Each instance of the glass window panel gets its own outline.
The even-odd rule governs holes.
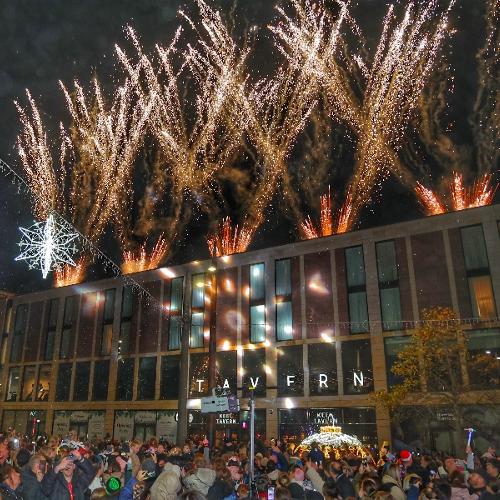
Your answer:
[[[180,360],[179,356],[162,356],[161,374],[160,399],[167,400],[177,400],[179,393],[180,365]]]
[[[190,385],[189,396],[196,398],[208,394],[208,354],[202,353],[196,353],[191,355],[189,368]]]
[[[352,333],[368,332],[368,320],[367,305],[366,292],[356,292],[354,293],[349,293],[349,316],[351,325],[350,329]]]
[[[401,329],[401,309],[399,287],[395,287],[393,288],[382,288],[380,291],[380,296],[383,325],[383,329],[387,331]]]
[[[380,283],[398,281],[398,274],[395,245],[393,241],[384,241],[376,244],[377,265],[378,273],[378,279]]]
[[[401,337],[392,337],[384,339],[385,349],[386,366],[387,374],[387,379],[389,387],[399,384],[403,381],[402,377],[399,377],[393,374],[391,370],[394,364],[397,360],[398,353],[402,351],[406,347],[410,341],[410,336],[403,336]]]
[[[64,312],[64,326],[72,325],[74,320],[75,306],[76,297],[74,296],[70,296],[65,299]]]
[[[496,308],[490,275],[485,276],[469,277],[469,288],[474,317],[483,319],[494,318],[496,315]]]
[[[101,345],[100,354],[104,356],[105,355],[109,355],[111,352],[112,341],[113,327],[113,323],[109,324],[104,324],[102,328]]]
[[[72,363],[62,363],[64,364],[59,364],[57,378],[56,390],[55,401],[69,401],[70,392],[72,369]]]
[[[119,348],[119,352],[121,355],[130,353],[130,343],[131,321],[122,321],[120,328]]]
[[[26,366],[24,369],[21,401],[32,401],[34,397],[35,389],[35,366]]]
[[[94,372],[93,385],[92,398],[93,400],[104,401],[108,399],[109,371],[109,360],[104,360],[102,361],[96,361],[94,365]],[[133,376],[133,369],[132,371],[132,378]],[[120,362],[117,364],[120,365]]]
[[[16,401],[19,393],[20,383],[20,367],[10,368],[9,376],[8,387],[6,398],[6,401]]]
[[[346,341],[342,342],[341,347],[343,371],[344,389],[344,393],[348,395],[355,394],[370,393],[373,389],[373,377],[370,340],[360,340],[358,341]]]
[[[348,287],[365,286],[365,270],[364,265],[363,250],[361,245],[356,247],[348,248],[345,251],[346,265],[347,277],[347,281]]]
[[[276,295],[281,296],[286,296],[291,295],[291,260],[289,259],[276,260]]]
[[[168,343],[169,341],[168,348],[170,350],[175,350],[180,349],[181,324],[181,316],[171,316],[169,323],[169,336]]]
[[[55,342],[56,330],[52,329],[48,329],[46,333],[45,345],[44,354],[44,360],[51,360],[53,359],[54,349]]]
[[[60,354],[61,359],[72,357],[72,353],[70,351],[71,349],[73,330],[72,326],[68,328],[64,328],[61,333]]]
[[[156,372],[156,357],[146,357],[140,359],[138,384],[137,395],[137,400],[151,400],[155,398]]]
[[[183,289],[183,277],[182,277],[172,279],[171,284],[170,311],[178,312],[182,311]]]
[[[112,322],[114,315],[115,299],[116,289],[110,289],[106,290],[105,294],[104,317],[104,322]]]
[[[37,401],[48,401],[50,390],[51,379],[52,367],[51,365],[41,365],[39,372],[38,384],[37,389],[37,393],[36,397]]]
[[[293,339],[292,314],[292,302],[281,302],[276,304],[277,322],[276,328],[277,338],[278,341],[289,340]]]
[[[217,381],[217,385],[221,388],[228,394],[237,394],[237,355],[236,351],[223,351],[216,354]]]
[[[20,361],[22,356],[22,351],[24,336],[25,331],[27,322],[28,306],[27,304],[23,304],[18,306],[17,305],[14,326],[13,337],[11,346],[10,361],[13,362]]]
[[[192,276],[192,308],[204,308],[205,276],[204,274],[197,274]]]
[[[308,349],[309,381],[311,395],[336,395],[338,392],[338,383],[336,357],[336,343],[319,343],[317,344],[309,344]]]
[[[134,359],[122,359],[118,361],[117,382],[116,400],[121,401],[128,401],[132,400],[133,392],[134,370]]]
[[[278,396],[303,396],[304,390],[303,350],[303,345],[296,345],[292,346],[281,347],[278,352],[277,374],[278,382]]]
[[[486,247],[482,227],[480,224],[475,226],[466,227],[461,229],[462,247],[463,245],[466,269],[470,271],[481,269],[488,269],[489,267]]]
[[[124,287],[123,291],[122,302],[122,318],[131,318],[133,314],[133,292],[132,288],[128,287]]]
[[[265,307],[266,306],[262,305],[251,306],[250,311],[251,326],[250,333],[250,339],[252,343],[264,342],[266,338],[265,311]]]
[[[265,369],[266,363],[266,350],[262,348],[253,350],[249,349],[244,349],[243,360],[243,393],[246,398],[250,393],[249,388],[253,388],[256,397],[262,397],[266,395],[266,373]]]
[[[265,270],[264,263],[258,263],[250,266],[250,298],[252,301],[257,300],[261,300],[265,299]]]
[[[204,341],[203,333],[204,313],[197,312],[192,314],[191,332],[190,341],[190,347],[194,348],[203,347],[203,339]]]
[[[51,328],[56,328],[57,324],[59,299],[52,299],[50,302],[49,306],[49,310],[48,327]]]
[[[76,363],[75,379],[73,395],[73,401],[88,401],[88,393],[90,378],[90,362],[83,362],[81,363]]]

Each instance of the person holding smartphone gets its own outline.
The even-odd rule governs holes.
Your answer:
[[[35,500],[45,500],[49,498],[43,491],[41,485],[42,481],[46,474],[48,465],[45,456],[41,454],[33,454],[30,458],[26,467],[23,468],[21,473],[22,479],[24,497]]]

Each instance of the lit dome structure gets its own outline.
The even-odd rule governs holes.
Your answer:
[[[328,458],[336,458],[338,459],[347,454],[352,455],[356,455],[362,457],[370,456],[369,452],[363,445],[356,436],[346,434],[342,433],[341,427],[335,426],[325,426],[320,428],[320,432],[311,435],[304,439],[298,448],[305,450],[310,450],[313,443],[317,443]]]

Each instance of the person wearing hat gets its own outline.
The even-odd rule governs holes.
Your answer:
[[[41,484],[42,490],[47,497],[52,500],[85,500],[85,492],[92,481],[95,474],[94,468],[90,461],[82,457],[79,450],[72,450],[70,454],[59,461],[53,469],[49,470],[42,480]]]
[[[214,470],[207,467],[205,459],[200,457],[194,460],[194,469],[183,478],[183,482],[187,489],[196,491],[206,496],[210,487],[213,485],[216,477],[216,473]]]

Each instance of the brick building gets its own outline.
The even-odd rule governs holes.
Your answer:
[[[394,380],[389,369],[423,308],[440,305],[452,307],[460,318],[469,320],[470,350],[500,356],[500,225],[500,204],[249,252],[208,261],[197,261],[134,275],[155,300],[139,297],[116,278],[12,297],[1,297],[2,342],[0,352],[0,420],[3,428],[64,434],[71,429],[90,436],[113,435],[118,438],[158,436],[175,437],[179,386],[180,339],[183,329],[190,333],[189,431],[194,433],[206,429],[206,422],[199,410],[199,397],[207,393],[208,342],[212,293],[207,275],[216,272],[217,375],[220,386],[242,397],[242,412],[218,416],[217,430],[245,432],[249,424],[243,396],[252,385],[257,399],[256,431],[269,436],[299,436],[333,420],[368,443],[392,438],[387,411],[373,406],[369,393],[384,388]],[[471,406],[474,421],[480,422],[486,437],[494,436],[500,413],[500,389],[488,387],[491,405]],[[432,430],[435,445],[444,446],[449,442],[446,409],[442,409]],[[414,439],[410,424],[399,438]]]

